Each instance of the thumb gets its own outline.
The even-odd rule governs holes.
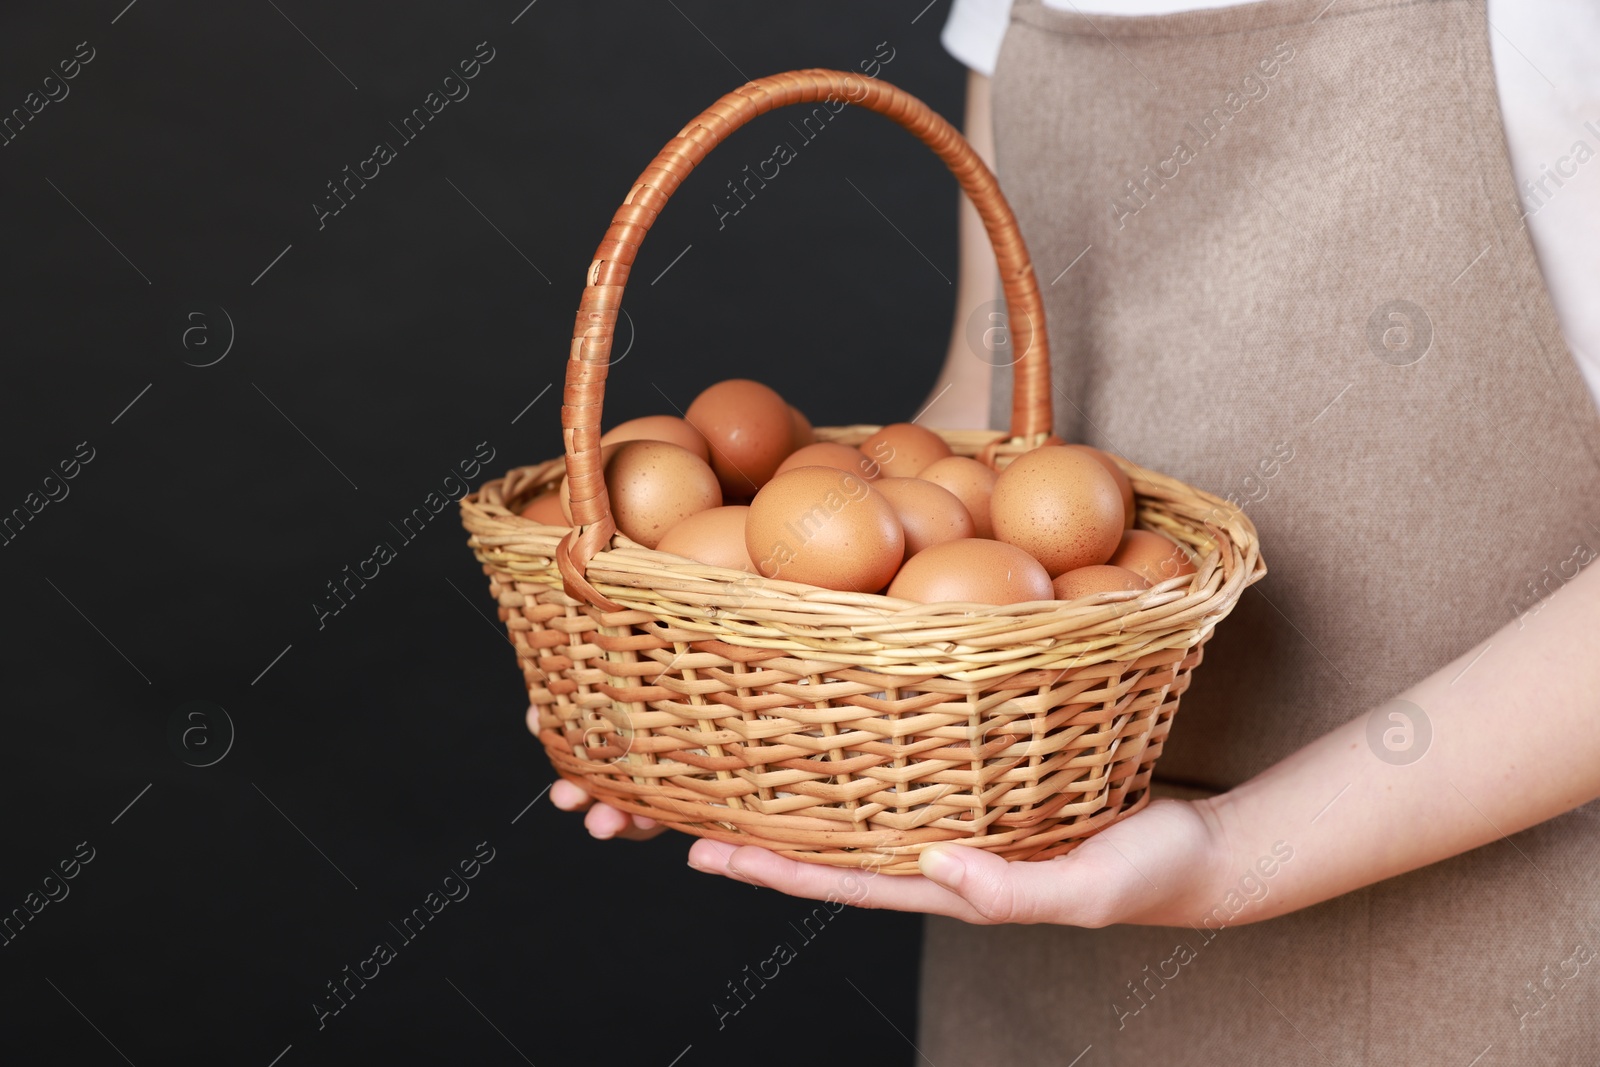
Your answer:
[[[1012,863],[990,852],[961,845],[937,845],[925,849],[919,854],[918,861],[920,872],[931,881],[962,898],[984,923],[1037,923],[1047,906],[1037,879],[1021,877],[1018,868],[1044,866],[1039,864]]]

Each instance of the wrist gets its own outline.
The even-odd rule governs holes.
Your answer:
[[[1191,801],[1205,831],[1202,853],[1203,860],[1180,905],[1182,924],[1199,925],[1212,913],[1219,902],[1224,901],[1237,882],[1242,867],[1249,862],[1241,847],[1241,830],[1238,811],[1231,803],[1231,793],[1223,793]]]
[[[1104,843],[1117,855],[1110,867],[1128,877],[1106,922],[1084,925],[1108,925],[1115,923],[1177,927],[1197,927],[1238,877],[1227,813],[1209,799],[1159,798],[1127,823],[1139,826],[1138,839],[1117,845],[1119,826],[1107,831]],[[1085,849],[1094,849],[1098,839],[1091,837]]]
[[[1293,909],[1282,906],[1286,889],[1283,868],[1295,857],[1295,847],[1285,840],[1265,841],[1258,830],[1252,833],[1232,791],[1193,802],[1209,834],[1209,860],[1203,865],[1206,875],[1195,880],[1193,899],[1185,901],[1185,924],[1214,930],[1261,921]]]

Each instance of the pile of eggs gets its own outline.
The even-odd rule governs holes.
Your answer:
[[[921,603],[1005,604],[1072,599],[1110,591],[1137,591],[1197,569],[1186,548],[1159,534],[1135,529],[1132,484],[1110,458],[1087,445],[1046,445],[1024,453],[999,473],[974,459],[954,455],[940,435],[909,422],[885,426],[857,447],[815,440],[810,422],[769,386],[739,378],[715,384],[697,396],[683,417],[658,415],[626,421],[601,437],[601,462],[613,519],[619,531],[641,545],[711,565],[842,591],[877,593]],[[527,503],[521,515],[541,524],[566,527],[572,522],[566,482]]]

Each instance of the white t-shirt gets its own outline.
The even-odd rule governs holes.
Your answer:
[[[1600,405],[1600,4],[1593,0],[1488,0],[1492,57],[1511,162],[1531,238],[1565,338],[1596,401]],[[1011,0],[956,0],[940,39],[949,52],[973,70],[991,76],[1009,19]],[[1043,0],[1048,7],[1094,15],[1156,15],[1196,9],[1236,6],[1238,0]]]

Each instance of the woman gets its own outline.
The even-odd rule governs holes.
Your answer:
[[[1568,350],[1600,355],[1600,302],[1593,293],[1600,166],[1582,169],[1600,145],[1600,105],[1570,124],[1571,148],[1538,163],[1527,148],[1575,91],[1588,66],[1542,72],[1550,99],[1511,90],[1532,76],[1490,38],[1560,20],[1479,0],[1279,0],[1220,8],[1200,2],[1062,8],[1018,0],[1003,27],[1004,4],[957,3],[945,40],[967,62],[992,71],[993,150],[1043,285],[1054,351],[1058,431],[1245,503],[1260,532],[1271,572],[1218,632],[1163,755],[1164,798],[1055,861],[1013,864],[957,845],[925,850],[919,878],[868,878],[862,904],[929,913],[918,1051],[933,1064],[1592,1064],[1600,1062],[1600,830],[1600,578],[1587,566],[1600,546],[1600,422],[1591,393],[1600,371]],[[1007,377],[964,343],[968,316],[986,316],[993,269],[971,208],[963,209],[961,311],[930,421],[973,426],[1007,402]],[[700,839],[690,865],[805,897],[824,898],[846,875]],[[1600,46],[1600,18],[1573,3],[1557,33],[1580,59]],[[990,155],[990,85],[974,74],[966,122],[974,144]],[[585,820],[597,837],[646,835],[655,828],[599,806]],[[587,800],[565,781],[551,797],[571,811]]]

